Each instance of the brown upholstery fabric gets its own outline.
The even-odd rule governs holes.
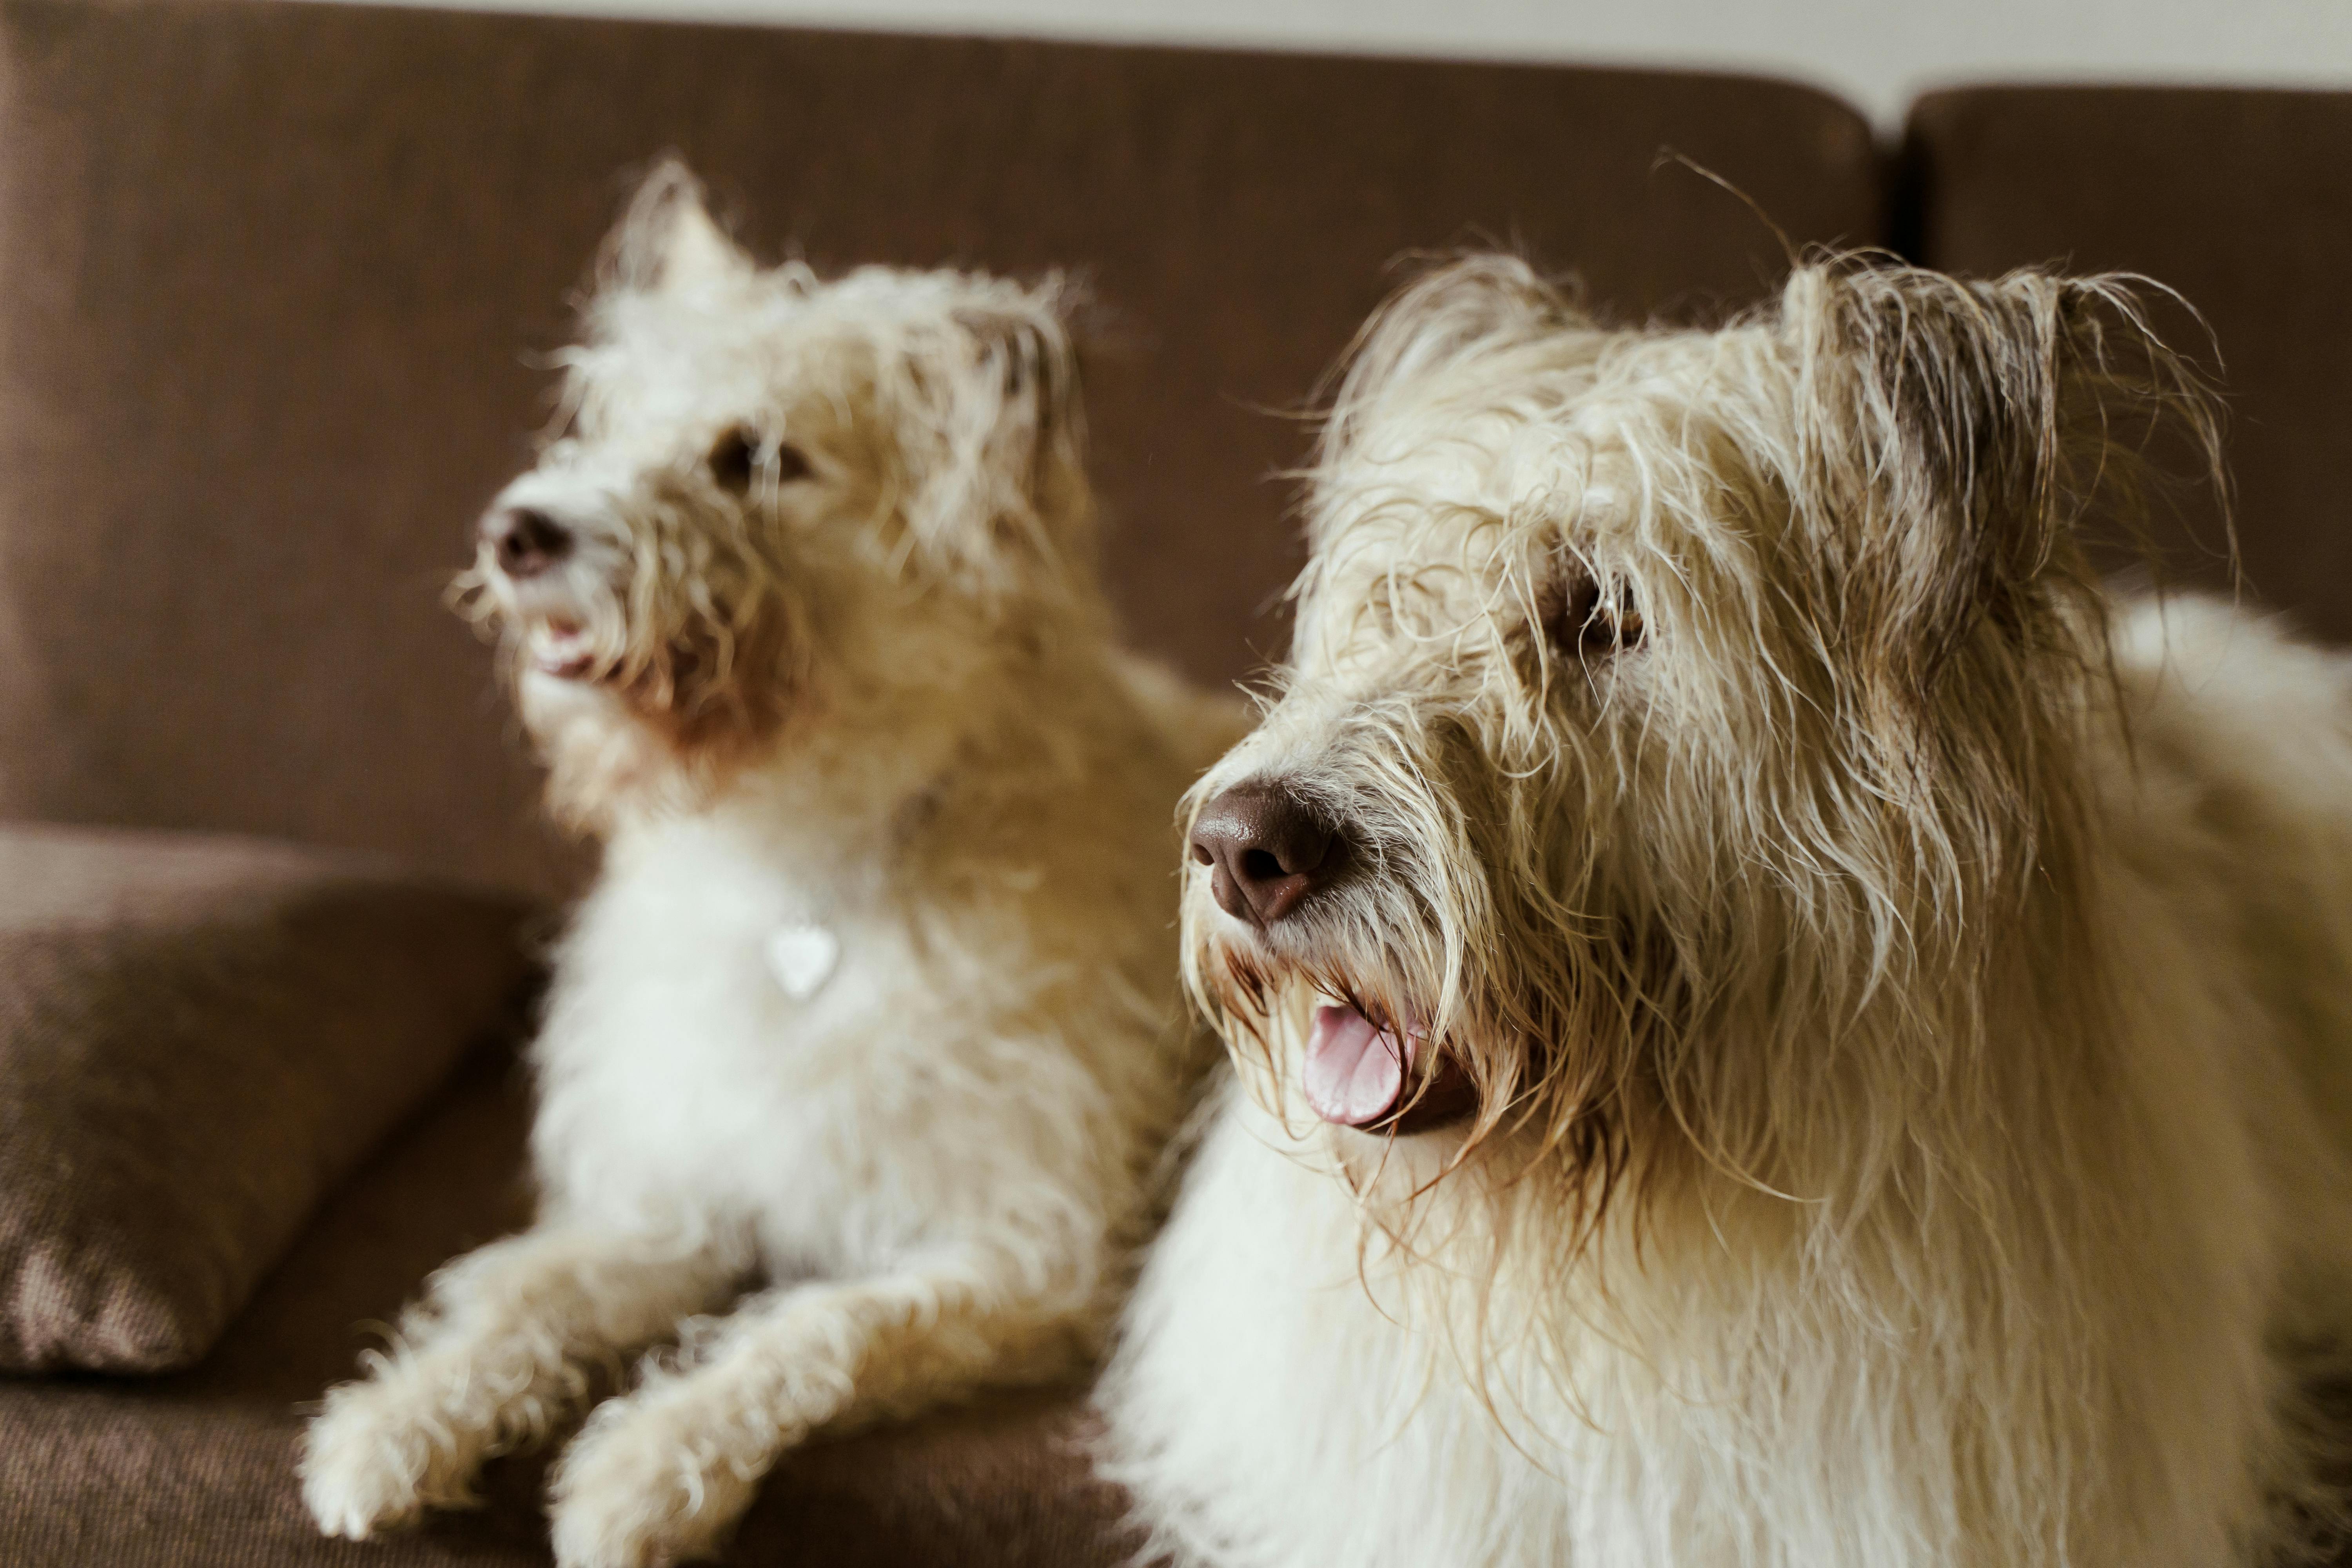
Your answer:
[[[2352,422],[2352,294],[2342,284],[2342,258],[2352,252],[2352,94],[2221,89],[1990,87],[1935,93],[1915,106],[1907,142],[1917,258],[1940,268],[1982,273],[2055,259],[2075,268],[2139,270],[2178,289],[2208,317],[2226,365],[2243,575],[2255,598],[2289,610],[2306,629],[2336,640],[2352,639],[2352,473],[2345,439]],[[2168,568],[2193,580],[2227,581],[2217,516],[2201,507],[2192,521],[2201,549],[2174,534]],[[2202,347],[2195,322],[2168,309],[2158,322],[2177,346]]]
[[[1878,165],[1864,121],[1832,98],[1796,86],[1728,78],[688,26],[272,4],[133,7],[0,0],[0,815],[213,827],[393,850],[466,873],[542,883],[551,873],[487,657],[436,603],[477,510],[523,459],[546,380],[524,357],[563,340],[563,304],[616,208],[623,170],[674,147],[708,175],[763,255],[793,239],[816,261],[1086,268],[1117,321],[1089,385],[1117,593],[1139,637],[1203,677],[1235,677],[1282,643],[1264,607],[1294,565],[1282,468],[1304,454],[1294,409],[1391,279],[1382,268],[1402,250],[1512,238],[1588,278],[1595,300],[1621,315],[1699,310],[1763,291],[1783,269],[1777,239],[1733,197],[1656,156],[1671,145],[1739,184],[1797,240],[1878,237]]]
[[[520,1224],[527,1211],[516,1173],[527,1113],[520,1074],[495,1059],[478,1058],[442,1100],[333,1202],[205,1364],[183,1376],[127,1385],[97,1379],[0,1382],[0,1563],[57,1568],[427,1568],[427,1564],[541,1565],[550,1562],[539,1491],[546,1456],[504,1460],[491,1467],[484,1510],[435,1518],[419,1530],[362,1544],[322,1540],[301,1510],[293,1471],[302,1404],[353,1372],[354,1354],[440,1261]],[[1074,1394],[1000,1395],[976,1409],[813,1446],[787,1458],[769,1481],[726,1561],[782,1568],[1104,1568],[1118,1560],[1118,1492],[1089,1477],[1073,1445],[1080,1431]]]
[[[361,857],[231,839],[0,827],[0,1372],[77,1367],[125,1373],[184,1367],[202,1357],[330,1191],[444,1079],[469,1044],[512,1022],[530,967],[517,933],[525,909],[516,900],[420,884]]]

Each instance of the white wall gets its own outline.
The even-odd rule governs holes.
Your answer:
[[[1969,79],[2147,79],[2352,87],[2352,0],[469,0],[494,8],[627,16],[761,20],[864,27],[1550,60],[1570,59],[1747,69],[1806,79],[1842,92],[1888,126],[1921,88]]]

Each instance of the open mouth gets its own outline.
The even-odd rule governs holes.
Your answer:
[[[592,639],[585,628],[577,623],[560,619],[549,619],[535,624],[529,634],[528,653],[533,669],[557,679],[574,679],[586,676],[595,665]]]
[[[1431,1131],[1467,1118],[1477,1107],[1476,1089],[1454,1058],[1441,1049],[1424,1084],[1416,1069],[1430,1048],[1425,1036],[1417,1028],[1381,1027],[1345,1003],[1318,1006],[1307,1047],[1301,1083],[1308,1104],[1323,1121],[1360,1131],[1407,1135]]]

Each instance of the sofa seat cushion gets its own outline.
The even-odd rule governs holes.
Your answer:
[[[293,1468],[305,1407],[330,1384],[353,1374],[355,1358],[440,1262],[522,1224],[530,1208],[520,1173],[529,1095],[511,1058],[476,1057],[434,1103],[333,1199],[204,1365],[184,1374],[134,1383],[96,1378],[0,1381],[0,1561],[54,1568],[257,1568],[544,1565],[550,1562],[541,1492],[549,1455],[520,1456],[493,1464],[485,1479],[485,1507],[362,1543],[321,1539],[302,1510]],[[769,1480],[725,1562],[765,1565],[827,1564],[829,1568],[1109,1568],[1131,1544],[1118,1534],[1119,1493],[1092,1477],[1076,1445],[1083,1435],[1080,1395],[1068,1390],[996,1396],[975,1408],[814,1444],[788,1457]]]
[[[205,1354],[324,1198],[487,1033],[512,1032],[532,966],[520,936],[530,907],[517,899],[421,881],[374,858],[240,839],[18,826],[0,827],[0,1371],[153,1372],[187,1366]]]

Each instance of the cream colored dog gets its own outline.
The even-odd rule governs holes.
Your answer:
[[[1197,786],[1185,920],[1190,977],[1239,1067],[1134,1301],[1105,1403],[1115,1458],[1170,1556],[1221,1568],[2199,1568],[2285,1562],[2329,1509],[2305,1375],[2343,1351],[2352,1318],[2352,668],[2214,604],[2119,605],[2095,585],[2075,534],[2086,513],[2130,511],[2134,448],[2153,422],[2211,439],[2203,392],[2150,334],[2126,282],[2024,273],[1982,283],[1843,258],[1800,267],[1778,305],[1717,331],[1603,331],[1517,262],[1483,258],[1412,285],[1368,329],[1337,400],[1316,472],[1294,658],[1263,726]]]
[[[1197,1051],[1181,1022],[1168,868],[1180,793],[1240,726],[1116,648],[1096,576],[1074,364],[1058,288],[868,268],[824,283],[798,265],[759,270],[712,225],[688,176],[656,174],[617,233],[564,385],[570,426],[486,515],[467,602],[503,633],[526,722],[551,762],[554,806],[604,839],[604,869],[562,945],[535,1066],[538,1223],[446,1268],[365,1379],[331,1391],[301,1460],[305,1499],[326,1531],[357,1538],[467,1498],[483,1458],[538,1436],[583,1397],[587,1364],[675,1338],[628,1392],[599,1406],[556,1469],[551,1507],[557,1559],[577,1568],[665,1563],[713,1551],[777,1456],[818,1429],[913,1412],[984,1385],[1064,1376],[1094,1353],[1146,1215],[1150,1171],[1183,1105]]]

